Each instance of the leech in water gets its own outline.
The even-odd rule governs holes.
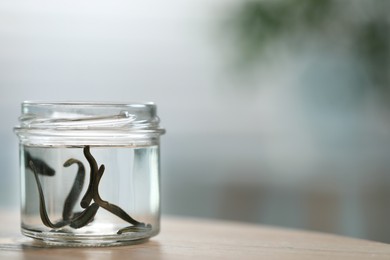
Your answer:
[[[72,217],[73,213],[73,209],[77,202],[82,190],[84,184],[85,174],[85,168],[83,164],[78,160],[71,158],[65,162],[63,166],[65,167],[69,167],[74,164],[78,164],[78,169],[72,188],[65,201],[62,215],[64,220],[68,220]]]
[[[84,198],[88,198],[88,192],[91,192],[93,200],[101,207],[112,213],[122,219],[138,227],[146,227],[146,225],[136,220],[131,217],[123,210],[119,207],[106,201],[102,200],[99,194],[98,187],[103,174],[105,169],[104,165],[102,165],[98,168],[97,162],[90,152],[90,146],[85,146],[84,150],[84,154],[90,166],[90,170],[91,170],[90,174],[91,176],[90,180],[90,184],[88,188],[87,194],[85,194]]]
[[[85,146],[83,150],[85,156],[90,166],[90,175],[89,186],[80,203],[81,207],[85,209],[81,212],[73,213],[73,209],[80,195],[84,184],[85,174],[85,166],[79,161],[72,158],[68,160],[64,163],[64,167],[68,167],[74,164],[78,164],[78,171],[73,184],[72,188],[65,201],[63,211],[63,220],[54,223],[50,221],[47,212],[43,190],[38,174],[39,170],[35,164],[36,163],[40,166],[40,170],[50,176],[54,175],[54,171],[45,163],[41,160],[34,159],[27,153],[26,157],[30,159],[28,163],[29,168],[33,171],[35,179],[37,184],[39,195],[40,213],[41,219],[44,225],[51,228],[56,229],[69,225],[75,229],[83,227],[92,221],[100,206],[125,221],[126,221],[134,226],[131,226],[120,229],[116,234],[121,234],[127,232],[139,232],[151,230],[152,226],[149,224],[146,225],[134,219],[119,207],[104,200],[100,197],[99,190],[99,184],[105,169],[104,164],[99,167],[95,159],[91,154],[89,146]],[[93,199],[94,203],[91,203]]]
[[[96,177],[96,175],[98,171],[98,166],[96,161],[93,157],[90,152],[90,148],[89,146],[85,146],[83,150],[84,155],[86,159],[87,159],[90,166],[90,178],[88,188],[80,203],[81,207],[84,208],[88,207],[92,200],[94,195],[94,185]]]
[[[119,230],[118,230],[117,234],[120,234],[128,232],[141,232],[150,231],[152,227],[150,224],[145,225],[147,226],[130,226],[123,228]]]
[[[41,219],[44,225],[51,228],[60,228],[68,224],[66,221],[60,221],[56,223],[52,223],[49,218],[47,212],[45,202],[45,200],[42,188],[37,172],[37,170],[32,160],[29,162],[29,166],[32,170],[34,174],[36,181],[38,189],[39,194],[40,214]]]
[[[26,165],[32,170],[30,165],[30,161],[32,161],[33,162],[37,173],[41,175],[50,176],[54,176],[55,174],[55,170],[53,169],[46,163],[42,160],[34,157],[32,157],[30,153],[26,151],[24,151],[24,159],[25,165]]]
[[[39,179],[36,168],[32,160],[31,162],[30,160],[29,165],[32,170],[34,174],[38,189],[39,194],[40,214],[41,219],[44,225],[51,228],[56,229],[61,228],[65,226],[70,224],[71,227],[76,228],[80,228],[91,222],[96,214],[99,207],[96,203],[94,203],[83,211],[73,215],[76,215],[70,219],[64,220],[54,223],[51,222],[48,216],[46,208],[45,200],[40,180]]]
[[[88,224],[92,221],[96,214],[98,209],[99,209],[99,205],[96,203],[92,203],[91,205],[87,207],[84,211],[72,220],[70,224],[71,227],[77,229],[83,227]]]

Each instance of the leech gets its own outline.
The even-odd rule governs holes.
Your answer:
[[[26,165],[32,170],[33,170],[30,165],[30,161],[32,161],[33,162],[35,167],[35,171],[39,174],[47,176],[54,176],[55,174],[55,170],[51,168],[48,164],[46,164],[43,160],[32,157],[30,153],[26,151],[24,151],[24,157],[25,165]]]
[[[145,227],[145,224],[138,221],[129,216],[126,212],[119,207],[106,201],[102,200],[98,192],[98,188],[100,181],[105,169],[104,165],[101,165],[99,169],[97,169],[97,163],[96,161],[90,152],[90,146],[85,146],[84,150],[84,154],[90,165],[91,174],[91,178],[90,185],[88,188],[87,194],[83,197],[87,197],[89,190],[92,194],[93,200],[101,207],[112,213],[122,219],[136,226]],[[92,180],[92,175],[94,177]]]
[[[89,146],[85,146],[83,150],[85,156],[88,161],[89,164],[91,169],[90,172],[90,179],[88,188],[80,203],[80,204],[82,208],[86,208],[91,202],[94,193],[93,188],[95,181],[95,176],[98,170],[98,166],[96,161],[93,157],[90,152],[90,148]]]
[[[74,219],[71,221],[70,226],[73,228],[77,229],[82,227],[88,224],[92,221],[96,214],[98,209],[99,209],[99,205],[97,203],[93,203],[89,206]]]
[[[73,213],[74,206],[75,206],[80,195],[84,184],[85,174],[85,168],[83,164],[78,160],[71,158],[64,163],[63,167],[68,167],[74,164],[78,164],[78,170],[72,188],[67,197],[64,204],[63,212],[62,216],[64,220],[68,220],[72,217]]]
[[[143,232],[150,231],[152,228],[153,227],[149,224],[147,224],[147,225],[143,227],[141,226],[129,226],[121,229],[117,231],[117,235],[118,233],[119,235],[123,233],[132,232]]]
[[[49,218],[47,212],[45,202],[45,200],[42,188],[37,172],[37,170],[32,160],[30,160],[29,165],[29,166],[32,170],[34,174],[35,178],[38,188],[39,195],[40,211],[40,216],[42,221],[45,226],[55,229],[60,228],[70,223],[67,221],[61,221],[56,223],[52,223]]]
[[[98,172],[95,180],[94,191],[94,201],[99,204],[98,205],[117,216],[122,219],[136,226],[143,226],[146,224],[137,221],[131,217],[123,210],[119,207],[106,201],[102,200],[98,192],[98,187],[105,168],[102,164]]]
[[[47,213],[44,196],[40,180],[39,181],[38,173],[39,173],[51,176],[56,172],[41,160],[30,157],[32,156],[27,152],[25,154],[25,158],[29,159],[28,164],[29,168],[33,171],[38,188],[40,209],[40,216],[44,225],[51,228],[56,229],[69,225],[75,229],[83,227],[92,221],[100,206],[125,221],[134,225],[117,230],[117,234],[121,234],[125,232],[137,232],[148,231],[153,227],[149,224],[146,225],[132,218],[123,210],[117,206],[101,199],[98,190],[100,181],[106,167],[102,164],[98,169],[98,165],[95,159],[90,152],[90,147],[85,145],[83,152],[90,166],[90,178],[88,188],[80,203],[81,207],[85,209],[81,212],[73,213],[73,209],[79,197],[84,184],[85,174],[85,169],[82,163],[75,159],[69,159],[64,163],[64,167],[68,167],[73,164],[78,163],[78,171],[73,184],[72,188],[65,201],[63,211],[63,220],[56,223],[52,223],[49,218]],[[39,171],[34,163],[36,163],[40,166]],[[92,200],[95,202],[90,205]]]
[[[56,223],[52,223],[49,218],[47,213],[44,196],[42,188],[37,172],[36,168],[32,160],[31,162],[30,160],[29,165],[32,170],[34,174],[38,189],[39,194],[40,212],[40,216],[43,224],[48,227],[55,229],[61,228],[67,225],[71,224],[71,227],[76,228],[80,228],[84,226],[92,221],[99,207],[95,202],[81,213],[76,213],[74,218],[67,220],[62,220]]]

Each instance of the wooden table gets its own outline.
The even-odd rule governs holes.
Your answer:
[[[356,239],[321,233],[293,230],[257,225],[233,222],[209,220],[179,218],[166,216],[162,218],[162,233],[145,243],[131,246],[91,248],[41,248],[32,239],[26,238],[19,234],[19,219],[17,213],[2,213],[0,217],[1,224],[0,245],[0,259],[37,259],[41,260],[50,259],[139,259],[301,259],[385,259],[390,260],[390,245],[376,242]]]

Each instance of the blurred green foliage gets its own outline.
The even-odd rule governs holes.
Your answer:
[[[296,51],[309,46],[314,42],[329,46],[328,51],[336,50],[341,48],[353,55],[366,71],[370,81],[370,87],[374,87],[384,95],[390,98],[390,1],[384,0],[273,0],[266,1],[255,0],[249,0],[242,3],[234,10],[224,28],[233,41],[234,48],[239,54],[239,65],[245,69],[261,59],[262,55],[270,46],[282,43]]]

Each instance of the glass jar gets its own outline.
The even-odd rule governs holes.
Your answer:
[[[156,106],[152,103],[84,103],[80,102],[60,103],[23,102],[19,126],[14,129],[20,140],[21,204],[21,230],[24,235],[56,245],[83,246],[99,246],[138,243],[158,234],[160,227],[160,183],[159,160],[159,137],[166,131],[159,127],[159,119],[156,114]]]

